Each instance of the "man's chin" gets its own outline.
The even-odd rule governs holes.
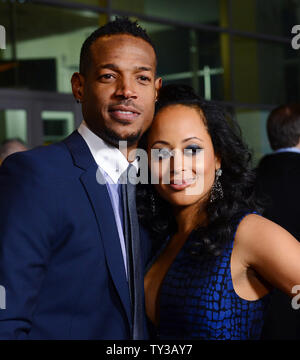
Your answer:
[[[101,136],[103,140],[109,143],[114,146],[119,147],[119,142],[122,141],[126,141],[127,143],[127,147],[130,147],[137,144],[141,136],[141,130],[135,133],[127,134],[120,134],[110,129],[106,129],[102,132]]]

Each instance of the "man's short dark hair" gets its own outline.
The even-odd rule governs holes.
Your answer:
[[[292,147],[296,146],[299,142],[300,138],[300,104],[289,104],[276,107],[270,114],[267,121],[267,130],[270,143],[273,150],[288,147]]]
[[[79,69],[81,74],[85,75],[91,63],[90,48],[93,43],[99,38],[105,36],[113,35],[126,34],[134,36],[142,39],[149,43],[153,48],[156,56],[155,47],[147,33],[136,21],[132,21],[125,17],[118,17],[113,21],[109,22],[103,26],[94,31],[85,41],[82,46],[80,56],[80,65]]]

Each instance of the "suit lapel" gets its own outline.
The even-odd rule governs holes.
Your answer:
[[[100,171],[97,172],[98,167],[92,156],[86,143],[79,133],[76,131],[63,141],[71,152],[75,165],[85,170],[79,178],[86,191],[97,221],[101,237],[110,274],[114,283],[126,312],[129,323],[131,325],[131,310],[129,293],[121,247],[113,210],[107,188],[105,184],[99,184],[96,179],[99,175]]]

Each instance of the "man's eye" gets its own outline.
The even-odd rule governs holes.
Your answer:
[[[152,80],[149,78],[149,77],[141,75],[140,77],[139,75],[139,80],[143,81],[144,82],[148,82]]]
[[[98,77],[100,78],[98,79],[103,80],[109,80],[113,78],[113,75],[111,74],[104,74]]]

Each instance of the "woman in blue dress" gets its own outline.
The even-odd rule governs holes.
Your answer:
[[[137,196],[138,213],[141,222],[150,232],[153,239],[155,255],[145,277],[145,297],[147,314],[160,339],[259,339],[270,292],[274,286],[295,297],[295,285],[300,284],[300,245],[296,239],[280,226],[260,216],[253,192],[254,177],[250,167],[250,154],[243,143],[233,121],[227,121],[224,111],[216,104],[199,98],[190,87],[183,85],[168,85],[160,90],[156,114],[152,125],[145,137],[145,144],[151,164],[152,185],[139,185]]]

